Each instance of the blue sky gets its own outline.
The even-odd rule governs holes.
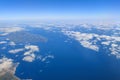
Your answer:
[[[120,0],[0,0],[0,20],[8,20],[12,19],[14,20],[18,19],[24,20],[24,19],[28,20],[40,19],[109,19],[119,19],[120,17]]]

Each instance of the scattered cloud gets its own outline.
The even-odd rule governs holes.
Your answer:
[[[4,50],[7,48],[5,47],[0,48],[3,50]]]
[[[26,45],[25,47],[26,51],[27,49],[28,51],[24,53],[24,57],[23,60],[26,61],[31,62],[35,60],[35,56],[36,57],[34,52],[38,52],[39,51],[39,47],[35,45]]]
[[[54,59],[54,56],[52,55],[48,55],[42,58],[41,59],[42,62],[44,62],[48,59]]]
[[[16,67],[20,64],[18,63],[13,63],[13,61],[14,60],[10,59],[3,57],[4,58],[0,59],[0,76],[2,76],[2,77],[8,74],[10,74],[15,77],[14,75],[16,70]],[[18,78],[14,80],[20,80]]]
[[[116,57],[120,59],[120,46],[118,44],[112,43],[110,48],[109,49],[111,52],[111,54],[116,56]]]
[[[23,61],[29,62],[33,62],[35,59],[35,54],[30,54],[26,56],[23,58]]]
[[[119,55],[120,51],[120,45],[117,43],[120,43],[120,37],[116,36],[102,35],[97,34],[93,33],[83,33],[76,31],[71,31],[63,30],[62,32],[66,35],[70,37],[70,38],[74,38],[76,40],[84,47],[95,51],[99,51],[100,46],[103,45],[107,47],[108,47],[111,52],[111,54],[117,56],[115,57],[120,58],[120,53]],[[99,41],[100,44],[98,44]]]
[[[9,42],[10,47],[11,46],[15,46],[16,45],[15,42],[11,41],[12,42]]]
[[[8,33],[20,31],[24,30],[24,28],[20,27],[2,27],[4,28],[0,27],[0,32]]]
[[[23,53],[22,58],[22,60],[28,62],[33,62],[36,58],[37,60],[36,56],[36,52],[39,52],[40,48],[39,50],[39,46],[35,45],[31,45],[33,40],[30,41],[32,42],[29,42],[29,45],[27,45],[28,43],[27,43],[20,45],[20,47],[23,46],[22,48],[16,48],[17,44],[18,45],[15,41],[10,39],[8,36],[13,33],[16,34],[16,32],[24,30],[24,28],[20,27],[3,27],[5,28],[0,27],[0,32],[1,32],[0,36],[5,37],[4,41],[3,42],[1,38],[0,43],[1,44],[5,44],[5,46],[3,46],[2,45],[1,50],[5,50],[3,51],[7,50],[9,53],[14,54],[21,52]],[[12,79],[11,77],[8,79],[17,80],[33,80],[31,79],[20,79],[15,76],[15,72],[17,67],[19,64],[20,63],[14,63],[14,60],[13,59],[9,59],[5,57],[4,57],[0,59],[0,78],[8,74],[12,75]],[[55,57],[52,55],[47,55],[43,57],[41,54],[42,58],[41,59],[42,62],[49,61],[49,59],[53,59]],[[38,39],[38,36],[39,35],[34,36],[37,37],[34,39],[37,39],[40,41],[41,40],[46,40],[41,36],[40,35]],[[33,38],[33,39],[35,38],[31,36],[33,35],[31,34],[30,33],[31,37],[30,35],[29,39]],[[51,28],[46,28],[46,30],[48,30]],[[20,56],[18,55],[14,55],[18,57]],[[14,36],[15,38],[17,37],[15,36]],[[9,49],[6,48],[10,47],[9,48]],[[12,36],[11,38],[13,38]]]
[[[94,44],[95,40],[91,40],[96,36],[94,34],[90,34],[77,32],[73,31],[63,31],[64,33],[65,34],[71,37],[76,39],[76,40],[80,42],[80,43],[83,47],[91,49],[97,51],[99,51],[99,48],[95,42]]]
[[[14,54],[19,52],[24,51],[24,48],[20,48],[20,49],[9,50],[8,52]]]
[[[36,52],[37,51],[38,52],[39,51],[39,47],[35,45],[27,45],[26,44],[25,49],[32,51],[30,52]]]
[[[0,44],[6,44],[8,42],[6,41],[0,41]]]
[[[104,41],[106,42],[101,42],[102,45],[106,45],[109,46],[110,45],[110,41]]]

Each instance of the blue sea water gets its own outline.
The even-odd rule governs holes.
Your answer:
[[[37,54],[43,54],[41,55],[49,54],[49,53],[54,55],[55,57],[54,59],[49,62],[51,63],[44,63],[38,60],[35,61],[31,63],[25,62],[21,60],[19,61],[20,63],[16,70],[16,76],[20,77],[22,79],[42,80],[120,80],[120,61],[118,58],[117,60],[115,56],[108,56],[108,53],[104,51],[105,50],[101,48],[99,52],[96,52],[86,48],[80,45],[80,43],[73,39],[69,39],[68,37],[64,35],[60,32],[55,32],[47,31],[40,29],[35,29],[31,31],[34,33],[39,34],[47,38],[49,40],[45,43],[34,43],[37,44],[40,48],[40,52]],[[64,41],[69,40],[66,42]]]

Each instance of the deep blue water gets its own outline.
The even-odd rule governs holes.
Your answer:
[[[37,60],[31,63],[25,62],[19,59],[20,64],[17,68],[16,75],[17,76],[21,78],[31,78],[34,80],[120,80],[120,60],[115,58],[115,56],[108,56],[108,53],[107,53],[101,48],[100,52],[96,52],[89,49],[83,47],[76,41],[72,39],[69,39],[68,42],[63,42],[69,38],[60,32],[55,32],[57,33],[36,29],[35,29],[31,32],[38,34],[39,34],[47,38],[48,40],[48,42],[44,43],[34,43],[37,44],[39,47],[40,45],[40,52],[37,54],[41,54],[43,55],[50,52],[50,54],[52,54],[56,57],[52,60],[50,60],[50,63],[44,63]],[[42,69],[42,73],[41,71]]]

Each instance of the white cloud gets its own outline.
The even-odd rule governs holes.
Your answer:
[[[35,45],[26,45],[25,47],[26,51],[27,49],[28,51],[24,53],[24,58],[23,59],[24,61],[33,62],[34,61],[36,56],[35,56],[34,52],[38,52],[39,51],[39,47]]]
[[[3,50],[4,50],[7,48],[5,47],[0,48]]]
[[[16,45],[15,42],[12,41],[8,44],[11,46],[15,46]]]
[[[32,51],[28,51],[23,54],[25,55],[29,55],[33,52]]]
[[[8,42],[6,41],[1,41],[0,44],[6,44]]]
[[[55,57],[52,55],[48,55],[42,58],[41,59],[42,62],[46,61],[48,59],[53,59]]]
[[[39,51],[39,47],[35,45],[26,45],[24,46],[26,47],[17,49],[9,50],[8,52],[13,54],[24,51],[25,50],[26,50],[28,51],[24,52],[24,56],[22,60],[29,62],[31,62],[35,60],[36,56],[35,57],[35,52],[38,52]]]
[[[112,55],[114,55],[118,58],[120,59],[120,46],[117,44],[114,43],[110,45],[112,46],[108,49],[110,50]]]
[[[35,52],[38,52],[39,51],[39,47],[35,45],[27,45],[26,44],[25,49],[30,51],[25,52],[24,55],[29,55]]]
[[[10,33],[4,33],[0,34],[0,36],[5,36],[9,34]]]
[[[1,36],[5,36],[9,34],[10,33],[20,31],[21,31],[25,29],[21,27],[0,27],[0,32],[2,32],[0,35]]]
[[[102,44],[100,45],[106,45],[104,46],[108,47],[111,52],[110,54],[114,55],[118,58],[120,58],[120,46],[117,44],[120,43],[120,37],[116,36],[101,35],[96,34],[92,33],[83,33],[75,31],[69,31],[66,30],[62,31],[63,33],[71,38],[73,38],[78,41],[79,41],[80,44],[84,47],[95,51],[99,51],[99,47],[101,46],[96,43],[99,42]]]
[[[96,40],[92,40],[96,36],[95,34],[80,33],[80,32],[75,32],[75,31],[63,31],[67,35],[73,38],[75,38],[77,41],[79,41],[82,46],[86,48],[92,49],[91,50],[99,51],[99,47],[96,44],[95,42],[96,42]],[[92,41],[91,40],[92,40]]]
[[[110,41],[104,41],[106,42],[101,42],[101,44],[106,45],[108,45],[106,46],[110,45]]]
[[[35,45],[27,45],[26,44],[25,49],[28,49],[32,51],[32,52],[39,51],[39,47]]]
[[[93,45],[93,44],[87,41],[81,41],[81,43],[80,41],[81,45],[87,48],[97,51],[99,50],[99,47],[97,45]]]
[[[35,60],[35,54],[31,54],[26,56],[23,58],[23,61],[32,62]]]
[[[25,29],[24,28],[18,27],[3,27],[5,28],[0,27],[0,32],[8,33],[20,31]]]
[[[10,50],[7,52],[14,54],[19,52],[24,51],[24,48],[19,49]]]
[[[13,60],[11,59],[6,58],[2,58],[1,60],[0,58],[0,76],[2,76],[6,74],[7,73],[9,73],[13,75],[15,74],[16,68],[17,67],[19,63],[13,63]]]

